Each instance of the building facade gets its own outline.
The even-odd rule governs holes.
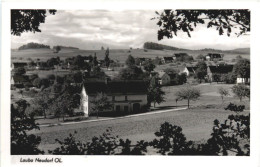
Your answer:
[[[92,82],[84,83],[82,87],[81,96],[81,108],[86,116],[92,115],[94,111],[92,110],[93,104],[90,102],[96,97],[97,93],[103,93],[107,95],[108,101],[112,104],[112,108],[104,111],[99,111],[102,112],[112,112],[125,114],[130,113],[136,113],[140,112],[147,107],[147,86],[145,82],[141,81],[108,81],[102,82],[98,81],[100,82]]]

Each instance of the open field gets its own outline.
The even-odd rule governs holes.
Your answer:
[[[29,61],[29,57],[33,60],[39,59],[43,61],[44,61],[50,58],[59,56],[61,59],[65,59],[69,57],[77,56],[78,55],[87,56],[92,55],[93,57],[95,52],[97,57],[99,60],[104,59],[105,55],[105,50],[87,50],[67,49],[63,49],[58,53],[53,53],[53,51],[49,49],[29,49],[27,50],[13,50],[11,51],[11,55],[12,61]],[[196,58],[197,55],[201,54],[205,55],[209,52],[205,51],[197,51],[199,50],[185,51],[157,50],[149,50],[148,48],[146,53],[143,49],[134,49],[130,50],[126,49],[110,49],[110,53],[109,57],[114,60],[118,60],[119,62],[124,63],[127,58],[127,56],[131,54],[132,56],[137,57],[154,58],[158,56],[158,57],[167,56],[171,56],[175,53],[183,52],[187,53],[195,58]],[[236,58],[236,56],[240,55],[245,58],[250,58],[250,54],[233,54],[227,53],[229,54],[224,54],[224,60],[226,61],[230,61],[235,58]]]
[[[109,127],[113,128],[112,134],[117,135],[121,138],[127,138],[135,142],[141,140],[145,140],[150,141],[155,138],[154,132],[158,130],[161,124],[167,121],[172,124],[177,125],[182,127],[184,133],[188,140],[194,140],[192,141],[202,142],[209,138],[212,130],[214,120],[218,119],[222,122],[226,119],[228,115],[233,113],[230,111],[226,111],[222,109],[192,109],[188,110],[176,111],[171,112],[137,117],[127,118],[108,121],[98,122],[93,122],[59,126],[49,127],[41,127],[41,129],[34,132],[37,135],[41,136],[42,140],[40,147],[46,151],[53,148],[57,147],[57,143],[55,143],[55,139],[63,140],[64,138],[68,137],[69,133],[73,133],[77,130],[76,139],[82,141],[89,141],[92,137],[101,135]]]

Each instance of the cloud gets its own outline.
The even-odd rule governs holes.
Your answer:
[[[47,15],[45,23],[40,25],[41,33],[35,33],[27,32],[18,37],[16,36],[12,36],[12,48],[16,48],[29,42],[37,42],[52,45],[62,45],[78,47],[81,49],[98,49],[103,45],[112,48],[117,48],[142,47],[144,42],[150,41],[182,48],[195,49],[207,48],[226,49],[230,49],[242,47],[249,47],[250,43],[249,36],[243,36],[238,38],[234,36],[228,37],[224,35],[220,37],[215,29],[207,29],[206,27],[202,26],[197,27],[194,32],[191,33],[192,37],[190,38],[184,33],[178,33],[178,36],[171,39],[164,39],[160,41],[157,40],[157,32],[159,28],[156,24],[156,20],[151,20],[155,15],[154,11],[150,10],[127,10],[119,11],[97,10],[59,10],[55,15]]]

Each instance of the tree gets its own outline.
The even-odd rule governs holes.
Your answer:
[[[218,90],[219,95],[220,94],[222,101],[222,105],[224,102],[224,97],[226,97],[230,95],[229,92],[229,90],[222,87],[221,86]]]
[[[38,88],[42,87],[41,86],[41,79],[39,78],[35,78],[33,81],[33,86],[37,87]]]
[[[50,93],[46,91],[42,91],[42,92],[38,94],[38,96],[34,99],[33,100],[34,107],[32,108],[34,108],[34,112],[37,112],[37,115],[41,115],[41,116],[43,115],[45,119],[46,117],[46,112],[48,109],[53,99],[50,98],[49,94]]]
[[[142,69],[134,65],[130,66],[129,66],[120,70],[118,75],[118,79],[119,78],[123,80],[133,80],[142,79],[143,72]]]
[[[246,59],[241,59],[234,65],[233,72],[233,73],[242,78],[250,78],[250,60]]]
[[[198,67],[195,72],[196,76],[200,83],[201,83],[201,80],[204,79],[205,79],[205,77],[207,74],[207,64],[203,61],[199,61],[201,62],[198,62],[196,66]]]
[[[23,75],[27,72],[26,71],[24,67],[19,67],[14,70],[14,75]]]
[[[111,109],[112,108],[112,104],[110,103],[106,94],[102,93],[97,93],[97,94],[94,99],[90,101],[92,105],[91,109],[96,113],[97,119],[99,115],[99,112],[101,112],[105,110]]]
[[[217,83],[221,81],[221,74],[215,73],[212,74],[213,81],[216,81]]]
[[[58,53],[61,49],[61,47],[59,46],[55,46],[53,47],[54,53]]]
[[[147,99],[148,103],[149,104],[153,103],[154,108],[156,103],[159,104],[165,101],[164,95],[166,94],[161,90],[161,87],[159,83],[157,78],[156,77],[152,77],[149,84],[148,89]]]
[[[201,54],[199,54],[196,58],[197,60],[201,60],[205,61],[206,59],[206,57]]]
[[[146,61],[144,64],[144,68],[147,72],[152,73],[150,72],[154,70],[156,66],[154,65],[152,61],[148,60],[150,61]]]
[[[44,23],[47,15],[47,10],[11,10],[11,34],[13,35],[20,36],[21,34],[21,33],[30,31],[34,33],[37,32],[41,32],[40,28],[39,30],[40,23]],[[49,13],[55,16],[56,10],[48,10]]]
[[[98,65],[98,61],[96,55],[94,55],[93,62],[93,66],[97,66]]]
[[[61,117],[63,118],[63,122],[66,115],[73,116],[74,113],[73,112],[74,109],[79,107],[80,103],[80,92],[81,88],[78,86],[67,85],[63,85],[62,91],[53,99],[52,103],[49,108],[59,120],[60,116]]]
[[[108,47],[105,53],[105,59],[104,59],[106,67],[108,68],[110,63],[109,53],[109,49]]]
[[[178,91],[176,93],[177,98],[178,102],[180,100],[187,100],[188,104],[188,108],[189,108],[191,99],[193,101],[194,101],[198,99],[201,95],[200,90],[194,87],[189,86],[185,86],[187,87],[182,88]]]
[[[219,35],[223,35],[226,30],[227,36],[230,36],[231,32],[236,30],[239,31],[234,33],[238,36],[250,32],[250,11],[246,9],[242,9],[240,10],[165,10],[161,13],[155,12],[159,17],[153,18],[158,20],[157,24],[160,28],[158,31],[158,41],[165,37],[169,38],[173,38],[173,33],[176,37],[178,31],[182,31],[186,33],[190,38],[191,36],[190,32],[194,30],[198,24],[207,24],[207,28],[214,28],[218,29]]]
[[[39,130],[39,126],[35,122],[33,115],[27,116],[26,117],[25,110],[28,106],[29,105],[27,101],[23,100],[18,100],[15,104],[11,104],[11,154],[14,155],[33,155],[42,154],[45,152],[41,150],[38,147],[41,141],[41,138],[32,134],[28,135],[27,133],[32,130],[37,129]]]
[[[250,88],[247,86],[243,84],[238,84],[240,85],[235,85],[232,87],[232,91],[235,95],[236,96],[240,99],[240,103],[241,102],[243,98],[247,97],[250,98]]]
[[[186,141],[186,138],[182,132],[182,128],[178,126],[174,125],[169,124],[171,123],[166,122],[165,123],[161,125],[160,130],[157,132],[155,132],[155,136],[159,138],[159,141],[157,138],[153,140],[150,144],[151,145],[158,150],[157,152],[163,155],[187,155],[192,154],[192,152],[191,145],[194,144],[190,141]]]
[[[135,60],[133,56],[129,55],[125,63],[126,63],[127,66],[130,67],[135,65]]]

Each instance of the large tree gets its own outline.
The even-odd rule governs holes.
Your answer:
[[[150,81],[150,83],[148,89],[147,99],[149,104],[152,103],[153,103],[154,108],[156,103],[159,104],[165,101],[164,94],[165,96],[165,91],[164,93],[161,89],[161,87],[159,83],[157,78],[156,77],[152,77]]]
[[[189,86],[185,86],[187,87],[182,88],[178,91],[176,92],[177,100],[187,100],[188,104],[188,109],[190,106],[190,101],[192,100],[194,101],[198,99],[201,95],[200,90],[197,88]]]
[[[240,103],[241,102],[243,98],[248,97],[250,100],[250,88],[247,86],[243,84],[239,84],[241,85],[235,85],[232,87],[232,91],[235,95],[237,97],[240,99]]]
[[[201,80],[204,79],[205,79],[205,77],[207,74],[207,64],[203,61],[199,61],[196,66],[198,67],[195,72],[196,76],[200,83],[201,83]]]
[[[20,100],[15,103],[16,104],[11,104],[11,154],[14,155],[32,155],[43,154],[44,152],[38,148],[39,145],[42,139],[38,136],[33,135],[35,134],[28,134],[28,131],[34,130],[39,128],[38,124],[36,124],[33,115],[27,116],[25,113],[26,108],[29,106],[28,102],[24,100]]]
[[[186,32],[188,36],[191,37],[190,32],[196,28],[198,24],[207,24],[207,28],[216,28],[220,35],[224,35],[222,34],[226,33],[228,37],[233,32],[238,36],[245,34],[250,31],[250,11],[246,9],[234,10],[225,10],[220,10],[165,10],[161,13],[155,12],[159,17],[153,18],[158,20],[157,24],[160,28],[158,31],[158,41],[165,37],[169,38],[173,38],[173,35],[177,36],[177,32],[180,31]]]
[[[129,80],[144,79],[142,78],[144,73],[143,73],[142,69],[134,65],[130,66],[129,66],[120,70],[118,76],[119,79],[125,80]]]
[[[105,110],[110,109],[112,108],[112,104],[110,103],[106,94],[102,93],[97,93],[97,94],[94,99],[93,99],[90,101],[92,105],[91,109],[95,112],[93,113],[96,113],[97,119],[99,115],[99,112],[101,112]]]
[[[250,78],[250,60],[246,59],[240,59],[234,66],[233,73],[242,78]]]
[[[106,67],[108,68],[110,64],[109,52],[109,48],[108,47],[105,53],[105,59],[104,59]]]
[[[47,15],[47,10],[11,10],[11,34],[13,35],[20,36],[21,34],[21,33],[30,31],[31,32],[41,32],[40,28],[39,30],[40,23],[44,23]],[[48,10],[49,13],[53,15],[56,13],[56,10]]]
[[[131,55],[130,54],[125,62],[128,67],[134,66],[135,64],[135,60],[133,56]]]

